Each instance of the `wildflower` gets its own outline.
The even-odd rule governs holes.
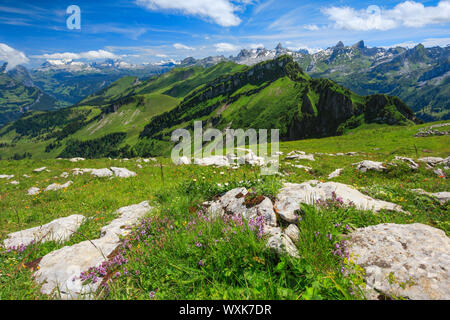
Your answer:
[[[156,294],[156,292],[155,291],[151,291],[149,294],[149,298],[152,299],[154,299]]]
[[[200,260],[198,263],[199,266],[202,267],[204,266],[204,264],[203,260]]]
[[[196,242],[195,246],[196,244],[196,247],[201,248],[202,246],[203,245],[199,242]]]

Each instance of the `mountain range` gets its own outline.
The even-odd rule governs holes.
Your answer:
[[[333,47],[311,53],[304,49],[297,50],[285,48],[280,44],[273,50],[262,48],[248,50],[244,49],[235,57],[216,57],[215,60],[222,60],[232,61],[239,64],[251,65],[272,59],[284,54],[289,54],[312,78],[329,78],[361,95],[384,94],[398,96],[422,119],[426,121],[445,120],[450,119],[450,46],[427,48],[420,44],[412,48],[397,47],[393,48],[368,48],[362,40],[351,46],[346,46],[340,41]],[[191,57],[182,61],[181,65],[192,64],[207,64],[212,58],[196,60]]]
[[[138,77],[140,82],[175,68],[181,68],[195,66],[207,68],[224,61],[250,66],[288,54],[300,65],[303,70],[313,78],[329,78],[360,95],[383,94],[398,96],[424,121],[446,120],[450,118],[450,46],[427,48],[420,44],[412,48],[368,48],[362,40],[352,46],[345,46],[341,41],[332,47],[323,50],[311,52],[305,49],[285,49],[280,43],[273,51],[262,47],[254,49],[244,49],[236,56],[213,56],[202,59],[188,58],[181,61],[163,61],[159,63],[137,65],[118,60],[109,59],[103,62],[86,63],[70,60],[49,60],[36,69],[28,70],[20,65],[5,74],[6,64],[0,70],[2,87],[0,87],[0,126],[17,119],[27,110],[52,110],[76,104],[88,96],[105,89],[116,80],[128,76]]]
[[[20,65],[5,73],[7,64],[4,64],[0,70],[0,127],[8,122],[19,118],[27,111],[53,110],[70,106],[78,102],[87,96],[105,88],[115,81],[123,77],[131,75],[145,79],[166,72],[177,65],[171,61],[164,63],[141,65],[129,64],[123,61],[110,59],[100,63],[86,63],[70,60],[48,60],[36,69],[29,70]]]
[[[105,157],[126,157],[167,155],[172,148],[171,133],[174,129],[181,128],[192,130],[194,121],[202,121],[207,128],[212,126],[221,130],[240,128],[280,129],[281,140],[296,140],[306,138],[317,138],[344,134],[351,130],[370,124],[408,125],[419,121],[409,107],[398,98],[381,94],[361,96],[329,79],[315,79],[307,75],[291,55],[286,54],[273,59],[248,66],[229,61],[223,61],[207,67],[199,65],[175,68],[165,74],[143,81],[136,77],[123,77],[104,89],[85,98],[74,106],[55,111],[42,113],[28,112],[22,118],[3,127],[0,131],[0,156],[19,158],[25,154],[45,158],[82,156],[86,158]]]

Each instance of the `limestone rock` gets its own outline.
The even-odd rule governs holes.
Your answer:
[[[286,183],[279,193],[275,205],[277,211],[283,220],[294,224],[298,219],[296,211],[300,209],[299,204],[302,203],[313,205],[320,201],[332,200],[334,196],[345,204],[349,205],[353,204],[358,210],[371,210],[377,212],[383,209],[394,211],[404,212],[401,207],[395,204],[375,199],[363,194],[357,190],[344,184],[332,182],[321,183],[316,181],[310,181],[300,184],[296,184]]]
[[[427,196],[436,198],[441,204],[445,204],[446,202],[450,201],[450,192],[445,192],[431,193],[427,192],[422,189],[414,189],[410,191],[412,191],[418,193],[418,194],[427,195]]]
[[[14,178],[14,175],[0,175],[0,179],[4,179],[8,180]]]
[[[212,157],[198,158],[194,158],[194,164],[201,166],[219,166],[217,167],[229,166],[228,158],[224,156],[210,156]]]
[[[67,183],[60,185],[62,184],[55,183],[50,185],[44,190],[45,192],[52,191],[56,191],[62,189],[68,188],[73,183],[72,181],[68,181]]]
[[[383,224],[360,229],[352,233],[348,242],[348,248],[351,256],[357,264],[364,268],[366,273],[368,299],[377,299],[378,295],[377,291],[389,296],[404,297],[415,300],[432,300],[437,299],[450,300],[450,240],[443,231],[421,224],[400,225],[394,224]],[[390,274],[398,283],[407,284],[403,290],[398,284],[389,281]]]
[[[15,181],[11,181],[10,184],[13,185],[19,185],[20,183],[19,182],[14,180]]]
[[[417,160],[420,162],[422,162],[432,166],[434,166],[444,161],[444,159],[439,157],[424,157],[426,158],[421,158]]]
[[[71,158],[70,161],[74,163],[76,162],[83,161],[86,159],[79,157],[74,157],[76,158]]]
[[[57,219],[47,224],[37,227],[13,233],[9,234],[4,241],[4,245],[6,248],[15,247],[22,245],[27,246],[33,242],[41,241],[41,243],[51,241],[63,242],[68,240],[72,235],[81,225],[84,221],[86,217],[79,215],[73,215],[68,217]]]
[[[31,187],[29,190],[28,188],[27,195],[35,195],[39,194],[40,190],[39,188],[35,187]]]
[[[93,169],[89,172],[91,172],[91,175],[98,177],[109,177],[113,176],[114,173],[110,170],[108,168],[104,168],[102,169]]]
[[[191,162],[189,158],[185,156],[182,157],[181,157],[176,161],[176,165],[189,165]]]
[[[101,238],[90,241],[86,241],[54,251],[43,257],[39,264],[40,269],[35,272],[34,276],[36,281],[42,284],[41,292],[48,295],[52,294],[62,299],[90,299],[101,283],[99,282],[83,285],[79,276],[83,272],[89,270],[89,268],[99,266],[120,244],[120,240],[119,235],[125,235],[130,231],[123,227],[130,227],[135,224],[151,210],[150,204],[146,201],[139,204],[122,208],[116,211],[120,216],[102,229],[102,234]]]
[[[299,240],[300,231],[296,224],[291,224],[284,230],[284,234],[285,234],[295,243],[297,243]]]
[[[64,172],[59,176],[62,178],[66,178],[70,175],[69,174],[68,172]]]
[[[116,177],[122,178],[126,178],[133,177],[137,175],[136,173],[129,170],[125,168],[110,167]]]
[[[337,169],[328,176],[328,179],[332,179],[340,176],[344,169]]]
[[[415,170],[419,169],[419,164],[416,163],[413,159],[405,157],[396,156],[394,160],[402,161],[407,163],[410,168]]]
[[[303,169],[308,172],[312,170],[312,168],[310,167],[305,166],[301,165],[291,165],[294,167],[299,169]]]
[[[43,171],[47,169],[47,167],[41,167],[43,168],[38,168],[33,170],[33,172],[34,172],[38,173]]]
[[[364,161],[354,164],[353,165],[358,167],[356,169],[364,173],[370,170],[381,171],[382,171],[386,169],[381,162],[377,162],[368,160],[364,160]]]
[[[295,258],[299,258],[299,255],[298,250],[289,237],[285,234],[276,234],[268,239],[267,243],[267,247],[272,249],[279,253],[280,254],[287,254]]]
[[[72,173],[74,176],[81,175],[85,173],[90,173],[95,169],[86,169],[74,168],[73,170],[72,168]]]

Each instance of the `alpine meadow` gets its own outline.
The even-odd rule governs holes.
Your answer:
[[[0,300],[142,300],[201,301],[205,304],[174,304],[173,315],[182,316],[214,317],[223,304],[225,314],[278,315],[270,301],[325,300],[450,300],[450,54],[450,0],[417,1],[330,1],[206,0],[176,2],[160,0],[78,2],[67,6],[51,1],[3,1],[0,12]],[[227,301],[243,301],[241,305],[228,305]]]

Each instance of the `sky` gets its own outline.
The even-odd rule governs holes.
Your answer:
[[[363,39],[368,47],[414,46],[421,43],[428,47],[439,45],[446,46],[450,44],[450,0],[399,1],[321,0],[138,0],[69,0],[26,0],[0,0],[0,61],[8,61],[10,66],[21,64],[30,67],[38,66],[47,60],[68,59],[83,61],[94,61],[112,58],[134,63],[143,63],[183,59],[190,56],[201,58],[213,55],[235,56],[242,48],[265,47],[271,50],[279,43],[290,49],[306,49],[314,51],[330,47],[340,41],[349,46]],[[71,15],[75,12],[67,9],[74,5],[80,9],[80,28],[75,28],[77,20]]]

